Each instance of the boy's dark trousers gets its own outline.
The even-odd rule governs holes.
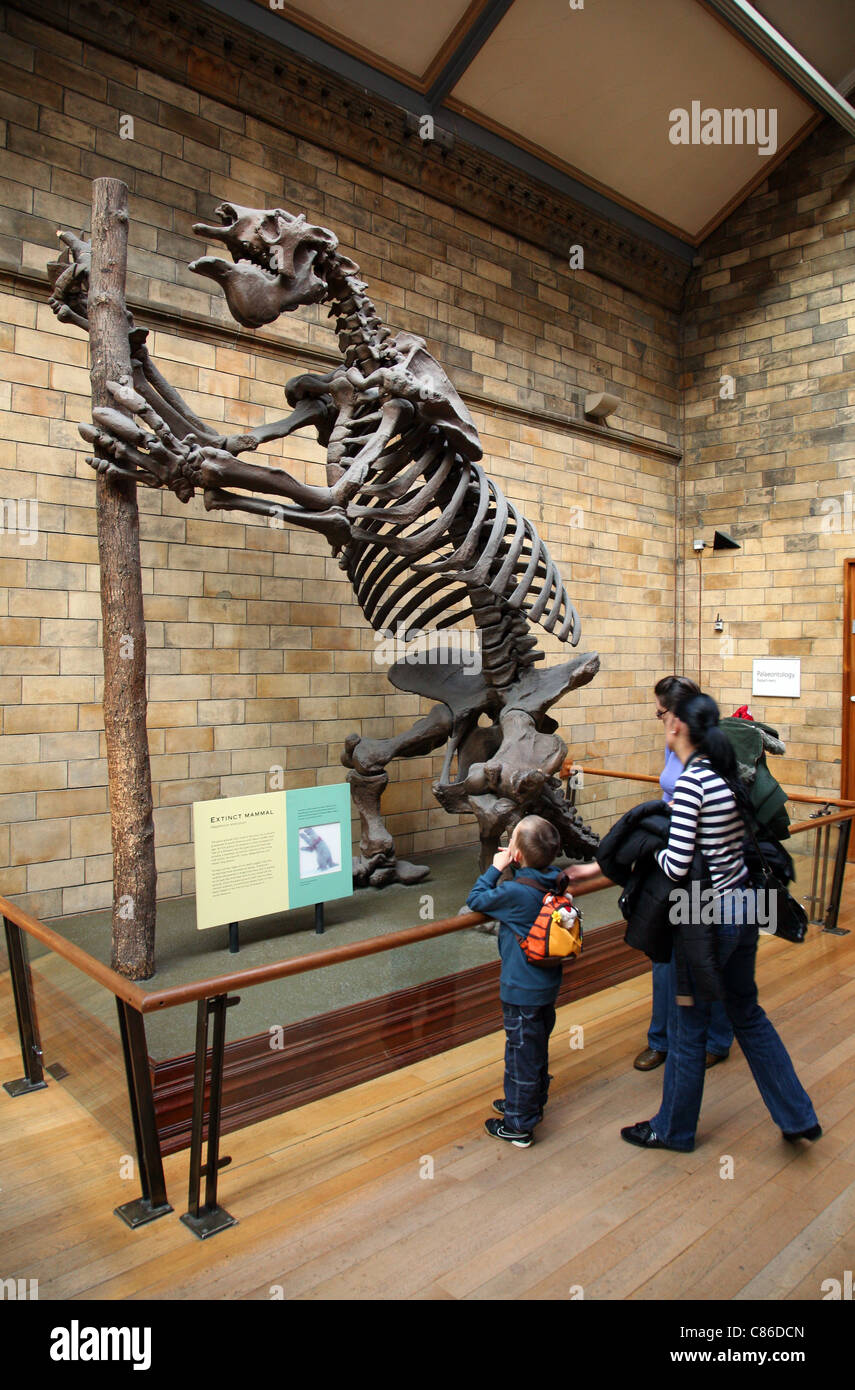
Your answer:
[[[548,1063],[548,1041],[557,1019],[554,1005],[516,1005],[502,1002],[506,1038],[504,1093],[505,1102],[504,1121],[506,1127],[518,1131],[531,1131],[539,1121],[547,1100],[549,1086]]]

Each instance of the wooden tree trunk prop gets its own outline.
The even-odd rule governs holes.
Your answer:
[[[114,969],[131,980],[147,979],[154,974],[156,883],[152,792],[146,722],[146,637],[143,613],[136,483],[97,473],[97,526],[100,563],[104,669],[104,711],[114,875],[111,964]],[[117,407],[106,383],[132,380],[125,295],[128,230],[128,188],[122,181],[102,177],[93,183],[89,317],[93,407]]]

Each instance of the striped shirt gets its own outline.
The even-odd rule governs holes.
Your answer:
[[[742,851],[744,828],[732,791],[705,758],[695,758],[677,780],[674,793],[668,846],[657,853],[657,862],[670,879],[681,879],[689,872],[696,847],[701,851],[708,866],[714,890],[719,893],[740,884],[748,875]]]

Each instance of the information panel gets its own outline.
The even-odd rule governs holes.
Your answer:
[[[353,890],[350,824],[350,786],[345,784],[194,803],[193,812],[197,928],[203,930],[351,895]]]
[[[800,658],[784,659],[761,658],[753,660],[753,669],[752,694],[796,698],[800,696]]]
[[[281,911],[289,908],[288,875],[286,856],[286,792],[280,792],[194,803],[193,810],[197,929],[204,929]]]
[[[287,791],[288,805],[287,835],[288,843],[289,897],[291,907],[299,907],[350,895],[353,890],[352,878],[350,788],[348,783]]]

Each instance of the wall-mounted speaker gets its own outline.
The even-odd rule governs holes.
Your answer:
[[[722,531],[716,530],[714,534],[713,550],[720,550],[741,549],[740,543],[736,541],[727,533]]]

